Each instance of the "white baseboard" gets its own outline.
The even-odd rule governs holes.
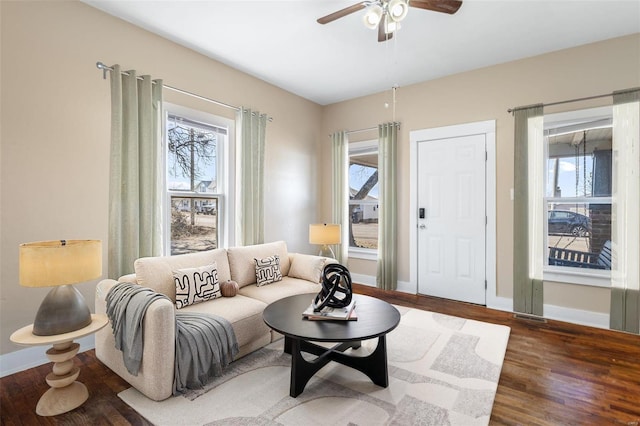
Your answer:
[[[486,305],[487,308],[497,310],[509,312],[513,312],[513,301],[511,298],[501,297],[496,296],[492,297],[487,296],[487,300]]]
[[[352,282],[359,284],[365,285],[367,286],[376,287],[376,277],[362,274],[359,274],[351,273]]]
[[[607,329],[609,328],[609,315],[604,313],[582,310],[548,304],[544,304],[544,318],[588,326]],[[513,301],[511,298],[495,296],[491,297],[487,296],[486,308],[509,312],[513,312]],[[353,282],[375,287],[377,282],[374,276],[359,274],[351,274]],[[398,281],[397,291],[410,294],[417,294],[416,285],[405,281]]]
[[[575,309],[559,306],[544,304],[544,318],[555,320],[593,327],[606,329],[610,328],[610,314]]]
[[[409,282],[403,281],[398,281],[397,283],[397,287],[396,291],[415,295],[417,293],[415,285],[413,285]]]
[[[47,346],[35,346],[8,353],[0,356],[0,377],[4,377],[22,371],[45,364],[50,362],[45,353],[50,348]],[[83,352],[95,348],[95,336],[91,335],[75,340],[75,342],[80,344],[79,352]]]
[[[591,311],[582,310],[548,304],[544,304],[543,309],[543,318],[548,319],[566,322],[581,325],[606,329],[609,329],[609,314]],[[487,308],[510,312],[513,312],[513,301],[511,298],[499,297],[494,297],[491,304],[487,303]]]
[[[356,274],[352,273],[351,276],[354,283],[360,284],[372,287],[376,287],[376,277],[368,275],[360,274]],[[396,291],[412,294],[416,294],[416,287],[409,282],[403,281],[398,281]]]

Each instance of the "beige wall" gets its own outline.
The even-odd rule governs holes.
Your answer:
[[[395,119],[401,123],[398,152],[400,173],[398,186],[399,208],[399,266],[399,281],[409,281],[409,216],[409,133],[414,130],[488,120],[496,120],[497,203],[497,296],[512,298],[512,244],[513,212],[510,190],[513,186],[513,117],[507,112],[507,108],[536,103],[546,103],[609,93],[615,90],[640,86],[640,34],[629,36],[481,69],[397,89]],[[324,137],[334,131],[365,129],[393,119],[391,91],[347,101],[324,107],[322,131]],[[608,313],[609,305],[608,292],[598,288],[546,283],[545,303],[577,309]],[[557,112],[612,103],[610,97],[596,101],[567,104],[559,107],[547,108],[545,112]],[[350,260],[349,265],[352,272],[375,276],[375,261]],[[324,184],[322,190],[322,213],[325,218],[330,218],[330,185]],[[329,164],[331,154],[328,139],[324,139],[321,163]],[[367,134],[357,133],[350,141],[376,137],[377,132]],[[323,182],[330,182],[329,169],[325,167]],[[393,63],[387,65],[393,81]],[[388,109],[385,102],[391,103]]]
[[[317,138],[320,133],[321,107],[205,57],[78,2],[0,2],[1,26],[1,157],[0,226],[1,237],[0,308],[0,355],[20,349],[9,342],[9,334],[32,321],[47,289],[22,288],[18,284],[17,256],[19,243],[53,239],[101,239],[106,260],[110,110],[109,80],[103,80],[94,63],[119,64],[162,79],[167,84],[234,105],[241,105],[266,112],[275,119],[267,128],[266,181],[266,240],[285,239],[291,251],[313,251],[307,240],[309,223],[316,221],[317,179]],[[165,101],[233,118],[235,112],[165,90]],[[77,285],[92,308],[95,286],[93,282]]]

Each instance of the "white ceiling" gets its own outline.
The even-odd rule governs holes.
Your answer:
[[[606,39],[640,32],[640,1],[522,0],[466,0],[454,16],[411,7],[394,39],[378,44],[376,31],[367,29],[362,22],[363,10],[325,25],[318,24],[315,19],[358,2],[354,0],[225,1],[221,0],[82,0],[88,4],[286,90],[323,105],[384,91],[396,85],[400,87],[457,73]]]

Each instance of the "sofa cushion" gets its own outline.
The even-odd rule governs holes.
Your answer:
[[[176,297],[175,304],[177,309],[216,298],[221,296],[220,284],[218,280],[217,265],[215,261],[213,264],[205,266],[193,268],[185,268],[174,271],[173,274],[175,285]]]
[[[300,294],[309,294],[309,304],[313,300],[314,296],[321,290],[321,286],[308,281],[284,276],[281,281],[265,286],[257,286],[251,285],[243,287],[239,290],[239,294],[269,304],[285,297]],[[211,303],[216,305],[217,302]]]
[[[160,293],[167,295],[171,300],[175,302],[175,286],[173,276],[173,271],[178,269],[198,267],[212,264],[214,262],[217,264],[218,276],[219,281],[224,281],[230,279],[229,265],[227,259],[227,253],[224,248],[180,255],[170,256],[149,257],[137,259],[134,263],[137,283],[142,286],[151,288]]]
[[[323,257],[318,256],[295,253],[292,260],[288,276],[294,278],[298,278],[313,282],[314,283],[320,283],[322,272],[327,259]]]
[[[264,323],[262,314],[266,304],[258,300],[253,299],[240,295],[230,298],[221,298],[214,301],[189,306],[181,310],[182,312],[203,313],[211,314],[220,316],[230,321],[240,347],[248,344],[270,334],[270,328]]]
[[[280,269],[283,276],[289,274],[290,264],[286,243],[283,241],[241,247],[232,247],[227,250],[231,279],[237,282],[240,288],[244,286],[256,283],[255,264],[255,258],[260,259],[275,255],[280,256]]]
[[[278,255],[274,255],[261,259],[255,259],[256,284],[259,286],[265,285],[282,280],[282,275],[280,269],[280,258]]]

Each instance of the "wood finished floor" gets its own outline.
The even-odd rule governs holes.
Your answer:
[[[375,296],[393,303],[512,327],[490,423],[494,425],[615,425],[640,426],[640,336],[574,325],[556,321],[540,322],[514,318],[513,314],[488,309],[484,307],[429,297],[384,291],[356,285],[355,292]],[[40,395],[48,389],[44,378],[51,370],[50,363],[0,379],[0,425],[147,425],[151,424],[117,398],[117,393],[129,387],[126,383],[97,360],[93,350],[78,354],[75,361],[81,368],[80,381],[86,384],[90,392],[89,400],[79,408],[63,415],[52,417],[41,417],[35,414],[35,407]]]

